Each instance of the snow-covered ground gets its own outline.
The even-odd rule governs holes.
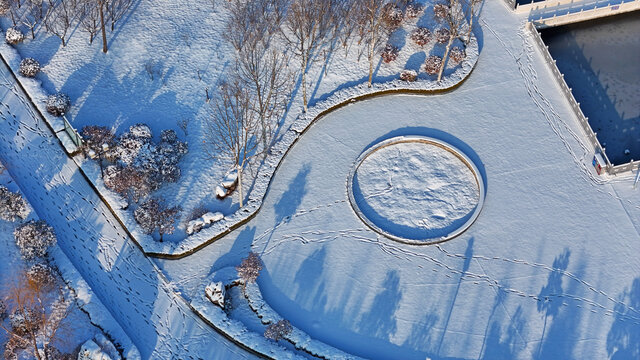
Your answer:
[[[155,193],[169,204],[179,204],[182,208],[176,232],[165,236],[165,241],[178,243],[186,237],[186,226],[194,209],[200,208],[229,215],[239,210],[237,196],[231,196],[222,201],[216,199],[214,189],[232,165],[219,159],[212,161],[202,145],[207,126],[204,120],[211,115],[210,104],[206,103],[205,89],[214,94],[226,71],[233,66],[234,51],[222,36],[227,18],[229,3],[222,1],[200,0],[195,1],[153,0],[135,1],[130,12],[109,35],[109,52],[103,55],[98,39],[90,46],[87,34],[78,30],[71,33],[67,46],[63,47],[58,39],[39,30],[34,41],[28,37],[15,47],[22,57],[33,57],[43,65],[43,73],[37,76],[46,92],[51,93],[60,91],[69,94],[73,105],[67,116],[77,129],[87,125],[101,125],[113,128],[119,135],[135,123],[147,123],[156,135],[163,129],[174,129],[190,146],[190,151],[180,163],[183,177],[176,183],[166,185]],[[324,49],[316,55],[309,73],[309,104],[313,105],[329,98],[342,90],[367,83],[368,63],[357,45],[352,45],[347,52],[337,43],[335,52],[329,53]],[[417,70],[422,80],[435,78],[419,71],[427,56],[443,54],[445,46],[432,40],[422,48],[409,39],[410,32],[418,26],[426,26],[433,32],[442,25],[435,23],[430,5],[419,18],[408,21],[390,37],[390,42],[399,48],[398,59],[388,65],[378,60],[375,65],[373,81],[379,83],[397,79],[402,69]],[[301,83],[295,82],[288,110],[281,121],[277,139],[296,121],[302,110]],[[459,67],[450,61],[443,75],[449,75]],[[85,164],[88,173],[94,175],[98,173],[96,164]],[[291,59],[290,64],[292,72],[299,68],[298,59]],[[244,194],[249,194],[253,181],[246,181]],[[6,18],[0,21],[4,29],[10,26],[10,19]],[[245,175],[247,180],[255,173],[255,165]],[[185,132],[178,124],[188,122]],[[92,180],[99,184],[98,177],[93,175]],[[463,46],[457,39],[453,46]]]
[[[194,314],[185,301],[156,269],[153,264],[132,241],[80,172],[75,163],[66,154],[57,140],[34,110],[26,96],[14,82],[7,68],[0,64],[0,101],[2,105],[0,116],[0,160],[23,192],[38,216],[54,227],[60,248],[89,286],[83,289],[82,300],[89,301],[93,295],[104,305],[101,326],[116,327],[132,340],[125,344],[124,355],[128,358],[166,358],[175,357],[183,359],[205,358],[210,359],[251,358],[250,354],[234,345]],[[66,281],[78,283],[79,279],[66,277]],[[110,321],[111,317],[115,318],[115,324]]]
[[[4,290],[9,286],[11,282],[16,280],[19,273],[27,270],[28,266],[22,258],[16,245],[13,233],[15,228],[22,223],[19,221],[12,222],[0,219],[0,251],[3,255],[3,260],[0,264],[0,286]],[[88,316],[76,306],[75,302],[71,302],[68,316],[64,322],[63,328],[64,334],[53,345],[63,353],[73,353],[80,345],[101,331],[94,326]],[[8,172],[0,162],[0,185],[7,187],[10,191],[19,193],[20,189],[10,176]],[[0,328],[0,345],[7,341],[7,335],[5,331]],[[37,214],[30,210],[29,217],[25,220],[38,220]],[[68,289],[64,289],[66,297],[71,294]]]
[[[363,154],[360,161],[356,161],[357,169],[354,174],[351,185],[356,208],[368,221],[385,232],[402,238],[418,240],[439,238],[446,236],[463,224],[477,206],[481,196],[477,176],[469,165],[445,145],[420,138],[395,138],[378,144]]]
[[[433,96],[402,95],[382,97],[355,103],[324,116],[300,138],[285,158],[273,180],[261,211],[248,224],[213,244],[182,260],[156,260],[170,278],[190,297],[210,272],[239,263],[250,249],[260,254],[266,266],[257,281],[264,298],[275,311],[312,337],[347,352],[368,358],[439,359],[528,359],[637,358],[640,353],[640,262],[635,255],[639,250],[640,193],[632,189],[632,175],[603,181],[596,179],[590,165],[591,156],[571,110],[524,28],[523,17],[514,16],[501,1],[486,1],[483,6],[480,23],[481,58],[469,79],[458,90]],[[477,164],[488,188],[484,207],[477,221],[462,235],[439,246],[418,247],[396,243],[373,232],[358,219],[348,203],[345,182],[358,156],[373,144],[398,135],[419,135],[439,138],[459,148]]]
[[[616,16],[544,30],[542,34],[552,56],[556,59],[559,70],[565,74],[565,79],[582,109],[612,163],[619,164],[628,162],[632,159],[640,159],[640,37],[640,16],[633,12]]]

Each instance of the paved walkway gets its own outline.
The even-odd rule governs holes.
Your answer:
[[[68,157],[23,93],[14,82],[7,68],[0,63],[0,159],[25,194],[40,218],[45,220],[54,227],[60,246],[100,299],[139,349],[143,358],[156,359],[236,359],[253,357],[223,337],[194,314],[182,298],[175,294],[150,261],[135,245],[83,177],[75,163]]]

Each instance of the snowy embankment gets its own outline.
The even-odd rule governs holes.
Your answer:
[[[291,126],[274,145],[258,172],[253,188],[244,207],[208,228],[188,237],[179,243],[156,242],[149,236],[137,238],[146,253],[153,256],[168,257],[179,257],[187,255],[227,234],[243,224],[254,216],[259,211],[273,175],[288,151],[305,131],[317,120],[331,111],[354,102],[374,96],[386,94],[401,93],[420,93],[425,94],[442,92],[454,89],[470,75],[479,57],[479,49],[477,39],[472,37],[466,49],[466,57],[455,71],[438,82],[434,80],[420,79],[414,82],[408,82],[398,79],[383,83],[374,83],[371,88],[365,83],[338,91],[327,99],[309,108],[307,112],[299,114]],[[134,218],[130,217],[125,223],[129,227]]]
[[[65,332],[64,346],[61,350],[73,351],[75,347],[95,336],[100,339],[100,330],[109,336],[108,342],[112,342],[117,345],[126,359],[136,360],[141,358],[137,349],[130,339],[110,313],[104,306],[78,272],[58,245],[49,250],[50,257],[66,285],[65,292],[69,290],[75,301],[75,305],[68,318],[73,324],[72,328]],[[24,270],[26,265],[15,245],[13,230],[19,223],[0,219],[0,250],[7,255],[7,260],[0,268],[0,277],[3,281],[13,279],[19,276],[19,272]],[[0,185],[8,187],[11,192],[23,193],[11,178],[6,168],[0,163]],[[37,215],[29,204],[28,220],[39,220]],[[0,343],[2,343],[4,333],[0,331]],[[112,356],[113,359],[119,358]]]
[[[47,94],[42,86],[42,82],[34,78],[29,78],[21,76],[15,76],[18,83],[24,88],[30,99],[38,110],[41,116],[53,130],[67,152],[72,153],[77,152],[77,148],[65,131],[65,126],[62,118],[52,115],[46,111],[46,103],[47,97],[51,94]],[[11,70],[14,74],[18,74],[20,65],[22,58],[16,49],[4,42],[0,42],[0,55],[5,63]]]
[[[199,288],[191,304],[192,309],[215,327],[237,342],[264,356],[280,359],[296,359],[301,357],[273,341],[268,339],[262,334],[250,330],[240,321],[230,318],[222,308],[214,304],[207,296],[205,290],[209,284],[221,282],[227,288],[239,284],[235,268],[230,267],[219,270],[204,281]],[[282,339],[291,343],[297,349],[314,357],[325,359],[360,359],[359,357],[351,355],[317,340],[313,339],[302,330],[293,327],[292,331]],[[273,324],[283,319],[264,301],[258,285],[254,283],[247,283],[244,292],[244,296],[250,308],[264,325]]]
[[[237,345],[242,346],[260,355],[268,358],[287,359],[301,359],[303,358],[287,350],[282,346],[265,338],[262,334],[250,331],[243,323],[237,320],[229,318],[223,309],[210,301],[205,294],[205,287],[212,282],[221,282],[228,285],[237,279],[233,276],[236,272],[234,268],[225,268],[217,272],[204,281],[198,290],[197,296],[191,301],[190,306],[200,317],[226,336],[232,339]]]
[[[292,332],[284,336],[285,339],[293,344],[298,349],[300,349],[314,356],[324,359],[361,359],[361,358],[344,352],[318,340],[313,339],[305,332],[293,326]],[[250,307],[261,320],[265,324],[274,324],[283,319],[280,315],[269,306],[263,298],[259,287],[257,283],[246,283],[245,295]]]
[[[89,316],[91,323],[101,329],[121,350],[124,358],[130,360],[137,360],[142,358],[138,350],[131,340],[116,320],[93,292],[93,291],[67,257],[57,246],[53,252],[52,250],[54,260],[67,286],[73,290],[78,307]]]

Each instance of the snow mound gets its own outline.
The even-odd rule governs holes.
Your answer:
[[[470,160],[459,151],[444,142],[435,139],[420,137],[401,137],[387,140],[371,148],[361,155],[350,175],[350,200],[359,217],[368,225],[377,231],[397,240],[424,243],[431,243],[447,240],[459,234],[470,225],[469,220],[473,220],[482,198],[483,186],[477,170]]]

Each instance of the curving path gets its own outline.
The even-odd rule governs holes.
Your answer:
[[[35,111],[25,95],[14,82],[8,69],[2,64],[0,68],[0,159],[25,194],[40,218],[45,220],[55,228],[59,245],[97,295],[128,335],[145,359],[237,359],[254,357],[231,343],[198,318],[156,270],[152,263],[134,244],[80,173],[75,163],[67,157],[60,145]]]
[[[640,251],[640,241],[627,212],[612,193],[611,185],[594,185],[581,167],[580,148],[572,136],[578,131],[568,104],[562,99],[547,68],[522,31],[522,23],[500,2],[486,1],[483,10],[483,50],[472,76],[454,92],[430,96],[387,96],[359,102],[337,110],[318,120],[290,150],[274,177],[260,213],[245,226],[188,257],[178,260],[156,260],[172,281],[190,295],[211,271],[236,264],[251,250],[260,253],[266,266],[258,280],[264,298],[275,310],[310,335],[340,349],[367,358],[555,359],[606,358],[625,346],[624,338],[640,339],[640,309],[633,308],[640,300],[640,260],[630,255]],[[461,236],[439,246],[418,247],[399,244],[377,235],[360,221],[347,202],[347,176],[355,160],[368,146],[398,135],[432,136],[452,143],[473,160],[484,174],[487,194],[483,211],[474,225]]]

